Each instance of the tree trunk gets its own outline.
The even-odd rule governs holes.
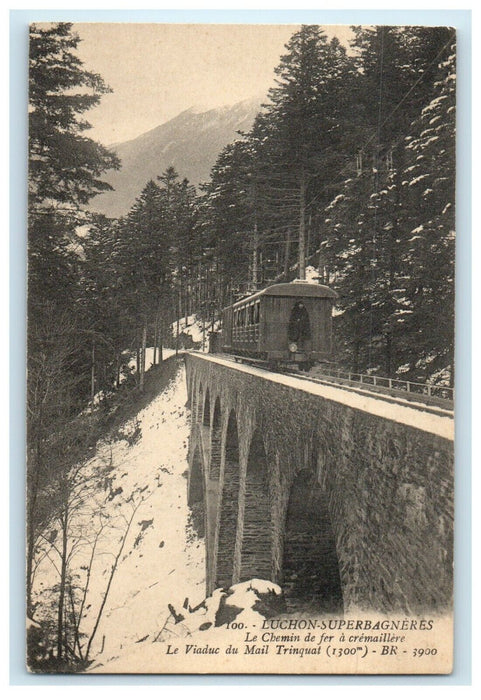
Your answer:
[[[179,346],[180,321],[181,307],[180,297],[180,293],[179,292],[178,307],[177,311],[176,328],[176,336],[175,353],[176,357],[178,356]]]
[[[97,632],[109,594],[113,579],[117,570],[119,561],[121,556],[133,521],[139,506],[143,503],[144,499],[141,499],[133,509],[125,530],[120,540],[120,546],[113,563],[108,581],[97,616],[92,633],[89,638],[85,654],[85,659],[88,659],[91,647]]]
[[[311,240],[312,218],[312,214],[309,214],[308,220],[307,231],[306,257],[307,262],[309,262],[310,258]]]
[[[291,234],[290,227],[287,232],[287,237],[285,246],[284,269],[284,276],[287,280],[289,269],[289,260],[290,254],[291,238]]]
[[[76,614],[75,609],[75,603],[71,584],[69,584],[69,595],[71,607],[71,612],[73,624],[73,630],[74,642],[73,646],[74,650],[77,649],[80,659],[84,660],[83,659],[82,649],[80,641],[79,632],[79,627],[80,621]]]
[[[252,279],[253,289],[257,291],[259,282],[258,277],[258,259],[259,237],[257,220],[257,216],[255,216],[254,224],[253,239],[253,244],[252,267]]]
[[[359,372],[359,366],[360,346],[360,341],[356,339],[355,343],[354,354],[354,372],[357,373]]]
[[[299,271],[298,278],[305,281],[306,275],[306,251],[305,247],[306,231],[306,183],[304,170],[301,171],[300,196],[300,205],[299,228]]]
[[[325,271],[323,255],[322,249],[320,246],[319,257],[318,268],[319,282],[322,284],[326,284],[325,279]]]
[[[33,614],[32,604],[33,570],[33,564],[35,549],[35,524],[36,506],[40,485],[40,473],[42,466],[42,441],[40,435],[37,435],[36,440],[34,468],[30,470],[30,475],[28,479],[29,492],[27,502],[27,567],[27,584],[26,607],[27,616],[32,618]],[[38,421],[40,425],[42,421],[42,410],[40,409],[38,416]]]
[[[449,383],[450,388],[454,388],[455,376],[455,347],[454,343],[450,343],[448,356],[450,364]]]
[[[157,335],[158,341],[158,361],[160,365],[163,361],[163,319],[161,314],[159,311],[158,320],[158,331]]]
[[[143,326],[142,333],[142,341],[140,357],[140,366],[139,385],[140,391],[143,391],[144,387],[145,370],[146,358],[146,351],[147,329],[147,322],[145,321]]]
[[[157,344],[158,322],[157,316],[156,316],[154,324],[154,329],[153,350],[153,365],[156,366],[157,362]]]
[[[57,624],[57,659],[60,660],[63,658],[64,626],[64,614],[65,592],[66,581],[67,561],[67,550],[68,508],[66,507],[61,518],[62,536],[61,568],[60,575],[60,581]]]
[[[178,306],[178,319],[185,317],[185,325],[187,325],[187,319],[184,312],[185,310],[184,287],[183,282],[183,278],[182,269],[179,272],[179,283]]]
[[[26,576],[27,580],[26,603],[26,611],[27,617],[31,618],[33,616],[32,601],[33,570],[34,537],[32,524],[30,521],[28,530],[29,529],[27,541],[27,569]]]
[[[388,331],[386,335],[386,373],[389,378],[391,376],[392,368],[392,332]]]
[[[188,319],[190,315],[190,285],[186,283],[184,287],[184,302],[185,308],[184,307],[185,322],[186,327],[188,323]]]
[[[95,394],[95,341],[92,342],[91,359],[91,398],[92,402],[93,402]]]
[[[33,576],[33,564],[35,544],[34,523],[34,507],[29,505],[28,524],[27,549],[27,570],[26,574],[27,580],[26,605],[26,611],[27,617],[31,618],[33,615],[32,598]]]

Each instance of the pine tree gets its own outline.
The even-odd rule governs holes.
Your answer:
[[[411,272],[406,295],[411,311],[407,328],[407,337],[416,339],[416,355],[406,349],[408,360],[421,377],[453,381],[454,373],[454,272],[455,240],[455,56],[453,42],[441,64],[435,87],[435,94],[413,125],[412,136],[407,139],[407,162],[403,172],[402,195],[406,204],[404,220],[408,236],[404,259]]]
[[[100,179],[101,174],[111,168],[119,168],[119,161],[115,155],[85,135],[90,125],[81,115],[98,103],[102,95],[110,90],[99,75],[86,70],[75,52],[80,41],[69,23],[60,23],[45,26],[31,24],[30,31],[29,88],[29,277],[32,286],[29,301],[41,307],[43,302],[70,298],[65,292],[66,281],[71,275],[76,276],[74,247],[77,243],[76,227],[86,222],[86,215],[82,208],[94,195],[112,188]]]
[[[30,595],[34,544],[46,517],[40,505],[42,492],[58,483],[60,471],[69,469],[63,457],[56,460],[52,444],[60,444],[68,422],[80,409],[89,393],[90,343],[86,342],[85,330],[75,312],[80,295],[80,275],[81,251],[76,228],[87,220],[82,208],[95,194],[110,188],[99,179],[106,169],[120,166],[116,156],[84,135],[90,125],[81,117],[108,89],[98,75],[85,70],[75,51],[79,40],[67,22],[42,26],[33,24],[30,29],[29,102],[28,297],[28,385],[27,400],[28,480],[27,547],[28,613],[32,613]]]
[[[75,52],[79,42],[78,36],[72,32],[72,24],[60,23],[45,27],[33,24],[30,29],[29,96],[29,203],[35,212],[51,205],[62,205],[69,210],[85,204],[96,194],[112,188],[99,178],[105,170],[119,166],[117,157],[101,145],[83,135],[91,126],[81,115],[99,103],[102,94],[110,91],[99,75],[86,70]],[[84,92],[75,92],[79,88]]]
[[[422,320],[413,316],[413,305],[410,291],[417,264],[409,246],[410,232],[426,207],[421,197],[414,199],[408,192],[406,171],[412,170],[412,152],[406,148],[405,138],[415,127],[412,122],[436,93],[435,76],[439,76],[436,58],[447,50],[446,37],[451,33],[445,28],[399,28],[378,27],[357,29],[354,43],[359,52],[360,108],[366,112],[367,139],[357,160],[357,173],[352,166],[352,175],[326,212],[324,251],[331,268],[337,272],[343,314],[337,321],[340,336],[346,347],[346,359],[357,369],[372,369],[391,375],[398,370],[411,370],[411,378],[426,378],[414,370],[416,361],[423,353],[420,332],[413,326]],[[438,274],[424,261],[424,273],[427,281]],[[417,168],[424,169],[423,155],[416,152]],[[362,312],[366,324],[357,324],[357,314]],[[366,110],[371,101],[371,118]],[[452,183],[452,172],[447,179]],[[371,272],[365,277],[367,267]]]
[[[140,363],[138,367],[140,385],[142,389],[145,366],[145,350],[148,328],[157,312],[170,277],[171,260],[170,255],[170,242],[167,212],[167,202],[162,200],[161,188],[152,180],[147,183],[120,227],[120,236],[117,262],[118,266],[119,282],[118,291],[122,296],[132,318],[136,319],[137,334],[136,341]]]
[[[110,219],[102,215],[94,215],[88,233],[82,241],[83,258],[80,265],[81,273],[81,289],[77,309],[78,316],[86,333],[86,339],[91,349],[91,396],[101,390],[110,391],[114,385],[119,383],[122,352],[131,345],[131,330],[135,322],[125,298],[120,289],[121,271],[119,266],[120,250],[120,226],[118,221]]]
[[[242,139],[238,139],[224,148],[219,155],[212,169],[210,182],[204,188],[204,194],[201,204],[201,227],[203,234],[205,248],[210,254],[204,258],[204,272],[210,279],[213,274],[212,267],[216,268],[217,282],[227,290],[226,295],[221,292],[222,302],[229,303],[233,300],[230,292],[240,290],[245,291],[248,287],[248,271],[249,263],[248,256],[249,234],[252,229],[252,209],[249,197],[251,161],[248,143]]]
[[[349,88],[354,76],[354,64],[336,38],[330,42],[318,26],[304,26],[294,34],[286,46],[287,52],[276,69],[277,86],[269,91],[270,104],[266,105],[267,110],[264,120],[270,122],[270,150],[278,153],[274,160],[278,171],[283,173],[284,180],[291,192],[290,197],[297,210],[299,257],[299,276],[304,279],[306,255],[306,232],[309,203],[315,196],[317,203],[328,200],[323,191],[340,160],[345,136],[345,121],[349,114],[348,103],[350,92]],[[296,203],[291,191],[295,190]]]
[[[28,355],[30,378],[34,383],[38,354],[48,352],[55,356],[55,348],[43,336],[43,328],[50,325],[55,314],[60,318],[63,312],[73,313],[80,294],[80,278],[81,246],[76,231],[78,224],[87,220],[82,208],[95,194],[111,187],[98,179],[106,169],[120,166],[117,157],[83,134],[90,126],[81,116],[86,110],[97,104],[102,94],[108,91],[100,76],[85,70],[75,51],[79,41],[68,22],[43,26],[32,25],[30,29],[29,102],[29,221],[28,260],[29,289],[28,302],[29,314]],[[72,376],[82,376],[89,363],[78,334],[71,334],[70,339],[73,355],[63,370],[65,383],[69,385]],[[82,400],[82,389],[79,385],[77,402]],[[37,415],[37,407],[31,406],[31,416]],[[71,406],[65,407],[64,414],[75,408]],[[36,402],[44,399],[36,393]]]

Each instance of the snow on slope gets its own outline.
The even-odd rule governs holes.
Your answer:
[[[117,460],[120,466],[112,484],[113,493],[120,486],[126,494],[140,487],[153,494],[141,506],[135,516],[135,528],[131,531],[125,551],[129,553],[120,564],[98,634],[98,644],[105,637],[104,649],[100,657],[105,659],[117,654],[121,648],[134,643],[147,635],[156,635],[162,627],[168,614],[167,603],[181,606],[186,596],[203,597],[205,572],[203,543],[191,532],[190,541],[186,541],[188,526],[187,485],[184,474],[187,467],[187,444],[190,426],[186,407],[185,371],[182,367],[171,385],[138,415],[142,436],[138,443],[130,447],[126,444],[119,445]]]
[[[140,639],[138,645],[132,645],[121,652],[117,657],[102,663],[95,662],[88,671],[94,673],[135,673],[141,671],[148,673],[160,673],[173,672],[172,659],[166,652],[168,642],[177,645],[187,643],[191,649],[197,646],[203,648],[210,644],[214,647],[225,644],[227,627],[232,628],[232,624],[235,620],[234,629],[239,629],[239,641],[244,638],[243,628],[254,626],[261,627],[265,619],[285,612],[285,604],[281,587],[270,581],[259,579],[252,579],[231,586],[228,590],[217,589],[191,612],[183,608],[177,609],[178,621],[171,615],[164,627],[154,639]],[[184,666],[184,672],[192,662],[190,656]],[[224,664],[218,664],[217,672],[221,672]],[[231,630],[228,638],[233,638]]]
[[[194,343],[200,343],[201,345],[200,350],[207,352],[209,343],[209,336],[212,329],[212,322],[204,322],[194,314],[187,317],[188,318],[182,317],[179,321],[179,335],[183,333],[190,335]],[[172,335],[175,340],[177,334],[177,321],[172,322]],[[220,321],[214,321],[214,331],[219,330],[220,325]],[[202,348],[202,341],[204,341],[204,345]]]
[[[145,363],[145,367],[147,371],[153,365],[154,347],[147,347],[146,350]],[[162,347],[162,358],[164,361],[175,355],[175,349],[173,349]],[[129,366],[133,372],[137,371],[137,360],[134,356],[129,362]]]
[[[95,456],[85,468],[85,476],[95,483],[95,490],[87,495],[73,520],[69,531],[74,548],[69,565],[76,582],[85,586],[88,565],[95,537],[103,525],[97,542],[81,627],[86,640],[91,635],[127,523],[137,505],[130,530],[125,542],[90,653],[90,659],[106,661],[119,655],[120,651],[144,638],[155,638],[169,614],[168,603],[180,608],[186,596],[199,602],[205,595],[204,543],[190,527],[187,501],[187,449],[190,428],[184,366],[179,364],[177,372],[167,387],[132,420],[123,426],[114,440],[99,445]],[[52,587],[58,579],[52,559],[55,554],[52,548],[49,555],[44,557],[36,577],[35,598],[39,603],[36,616],[39,620],[52,601]]]

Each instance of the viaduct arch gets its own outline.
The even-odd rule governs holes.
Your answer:
[[[417,614],[432,610],[441,610],[451,605],[452,587],[453,451],[452,420],[441,418],[423,422],[412,408],[392,410],[381,397],[358,408],[348,391],[297,386],[290,378],[272,380],[266,372],[207,355],[192,353],[186,355],[187,381],[192,420],[189,454],[189,503],[197,503],[203,495],[206,545],[206,592],[255,577],[272,580],[282,585],[288,610],[315,613],[337,613],[360,609]]]

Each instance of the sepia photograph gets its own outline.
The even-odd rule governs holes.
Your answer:
[[[211,24],[108,22],[34,22],[29,25],[28,170],[26,576],[26,667],[31,674],[451,674],[453,663],[455,313],[456,27],[444,25]]]

